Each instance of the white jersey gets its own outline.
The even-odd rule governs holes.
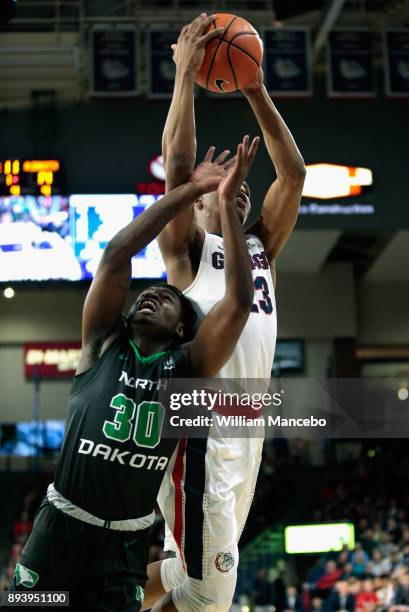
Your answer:
[[[234,352],[217,377],[232,378],[269,379],[271,374],[277,334],[277,326],[276,307],[274,289],[270,267],[263,245],[257,237],[248,234],[246,240],[251,261],[255,293],[252,311],[236,346]],[[197,303],[206,316],[210,310],[223,296],[225,292],[224,257],[223,239],[216,235],[205,232],[205,238],[199,267],[196,277],[193,282],[184,292],[186,296]]]
[[[161,575],[165,591],[173,590],[172,599],[179,612],[225,612],[230,609],[236,582],[239,556],[238,543],[251,505],[262,453],[263,435],[254,437],[254,427],[247,437],[243,429],[234,437],[213,436],[211,426],[206,439],[187,438],[181,440],[167,468],[158,498],[159,505],[166,522],[165,550],[174,550],[178,556],[162,564]],[[241,379],[241,387],[244,379],[270,380],[277,333],[276,306],[271,271],[263,245],[257,237],[248,234],[246,239],[251,262],[255,293],[252,311],[232,355],[217,377]],[[196,303],[205,316],[225,292],[224,255],[223,238],[206,232],[196,280],[183,293]]]

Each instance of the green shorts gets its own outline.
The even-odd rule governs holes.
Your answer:
[[[139,612],[142,606],[144,587],[147,579],[146,570],[148,559],[149,535],[150,529],[130,532],[118,531],[91,525],[71,517],[59,510],[45,498],[38,511],[35,519],[32,533],[23,550],[8,590],[15,591],[69,591],[71,609],[106,612]]]

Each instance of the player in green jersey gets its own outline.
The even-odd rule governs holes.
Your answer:
[[[149,528],[154,520],[154,506],[166,466],[178,440],[160,437],[167,407],[158,400],[158,392],[165,378],[210,377],[218,372],[230,356],[247,320],[253,302],[253,286],[247,249],[236,205],[236,196],[255,156],[259,140],[245,137],[232,161],[223,154],[212,162],[212,149],[186,183],[170,192],[122,230],[108,243],[85,301],[83,314],[81,358],[68,401],[67,428],[54,479],[36,516],[33,530],[14,572],[11,590],[45,590],[70,591],[71,609],[137,612],[141,609],[146,573]],[[130,285],[132,257],[154,239],[170,220],[195,202],[203,194],[218,189],[220,198],[225,260],[226,292],[203,321],[194,336],[193,329],[195,315],[191,303],[175,288],[166,284],[151,287],[141,292],[124,320],[122,314]]]

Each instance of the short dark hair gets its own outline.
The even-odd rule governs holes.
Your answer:
[[[175,334],[175,341],[174,343],[178,345],[192,340],[196,333],[198,326],[198,315],[190,299],[189,299],[176,287],[168,283],[157,283],[151,287],[157,286],[166,288],[173,292],[179,299],[182,309],[182,322],[184,326],[184,333],[182,337]],[[128,334],[130,333],[129,324],[129,319],[132,315],[135,302],[131,307],[127,315],[124,319],[124,324]],[[144,288],[141,293],[146,290]]]

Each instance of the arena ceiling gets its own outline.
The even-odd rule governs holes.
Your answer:
[[[376,29],[395,24],[409,24],[409,0],[303,0],[299,2],[295,0],[208,0],[204,2],[200,0],[17,0],[18,16],[9,24],[8,29],[28,28],[65,29],[78,28],[89,21],[120,20],[134,20],[138,22],[157,22],[161,20],[172,23],[183,22],[190,19],[199,12],[237,12],[252,19],[256,23],[262,25],[270,24],[275,20],[281,21],[285,24],[302,23],[315,29],[319,27],[332,10],[340,24],[365,24]],[[306,9],[301,11],[300,6]]]

